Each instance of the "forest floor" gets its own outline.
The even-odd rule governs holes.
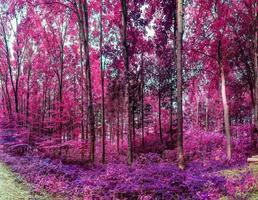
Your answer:
[[[81,166],[73,164],[66,164],[58,159],[51,159],[45,156],[41,156],[34,153],[28,153],[22,156],[13,155],[5,151],[1,151],[1,137],[0,140],[0,200],[76,200],[105,199],[142,199],[146,200],[155,199],[165,199],[172,200],[176,199],[185,200],[220,200],[237,199],[258,200],[258,165],[249,165],[246,163],[245,150],[249,149],[248,143],[243,143],[243,141],[248,141],[248,138],[235,141],[235,157],[230,163],[223,158],[223,151],[220,151],[221,139],[221,135],[211,134],[203,135],[203,145],[190,143],[192,141],[201,141],[198,135],[191,134],[191,137],[195,137],[186,144],[187,165],[184,171],[179,170],[176,164],[176,160],[171,160],[158,152],[150,153],[142,153],[137,156],[133,165],[128,167],[123,160],[123,155],[105,165],[97,164],[94,166]],[[196,147],[205,147],[206,151],[201,149],[199,154]],[[173,153],[170,158],[176,159]],[[211,150],[207,151],[209,146],[212,146]],[[215,149],[219,150],[213,155]],[[2,139],[2,143],[7,141]],[[208,155],[203,155],[204,151]],[[116,158],[115,153],[112,157]]]
[[[31,156],[19,157],[15,157],[1,154],[0,157],[8,165],[0,164],[0,200],[76,200],[88,200],[107,195],[104,199],[156,199],[209,200],[227,200],[231,199],[254,200],[258,200],[258,189],[257,185],[258,169],[258,165],[250,165],[230,166],[222,167],[218,166],[212,169],[212,164],[206,168],[201,164],[197,162],[189,163],[188,168],[183,172],[178,171],[175,165],[170,163],[160,163],[137,165],[129,167],[123,164],[116,164],[99,167],[96,169],[81,169],[75,166],[60,163],[42,158],[31,158]],[[90,193],[94,196],[81,197],[82,192],[87,195]],[[166,193],[171,191],[177,196],[170,196],[170,193],[166,197]],[[139,194],[139,191],[143,192],[141,198],[134,196]],[[109,196],[113,191],[116,195],[116,198]],[[158,197],[161,193],[164,197]],[[152,191],[154,196],[156,198],[152,198]],[[26,184],[27,180],[31,184]],[[151,193],[145,192],[143,191],[151,191]],[[193,197],[189,198],[190,193]],[[11,168],[15,173],[11,172]],[[83,188],[84,191],[79,191]],[[52,195],[50,196],[45,191]]]

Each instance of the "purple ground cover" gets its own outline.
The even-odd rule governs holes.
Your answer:
[[[224,144],[225,140],[224,136],[218,133],[202,133],[193,131],[185,136],[185,146],[187,161],[187,166],[185,171],[179,170],[173,161],[174,151],[166,151],[166,154],[152,153],[139,153],[136,160],[132,166],[128,166],[122,161],[110,161],[107,165],[97,164],[94,166],[87,165],[81,166],[73,164],[64,164],[61,160],[55,159],[51,159],[35,153],[29,153],[23,156],[17,156],[5,153],[0,153],[0,159],[6,163],[11,169],[21,175],[27,182],[32,183],[35,192],[46,191],[54,196],[60,196],[64,199],[166,199],[218,199],[224,196],[234,198],[241,193],[244,198],[246,193],[257,188],[257,177],[248,170],[242,173],[240,177],[229,178],[222,175],[221,171],[246,167],[246,157],[252,152],[249,152],[249,138],[248,134],[241,134],[241,137],[234,137],[233,142],[234,152],[232,161],[228,162],[224,156]]]

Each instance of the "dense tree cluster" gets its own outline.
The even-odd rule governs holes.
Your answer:
[[[148,138],[152,138],[166,149],[178,148],[179,168],[184,169],[183,136],[186,129],[198,128],[207,131],[221,132],[226,134],[227,142],[227,157],[230,161],[232,154],[232,126],[239,124],[254,124],[258,130],[258,76],[257,53],[257,2],[253,0],[212,0],[208,1],[204,0],[131,0],[100,0],[0,0],[0,66],[1,102],[0,107],[2,115],[12,126],[25,127],[29,130],[21,143],[29,145],[36,149],[44,150],[48,155],[63,158],[95,162],[97,160],[106,161],[112,148],[115,148],[118,154],[127,153],[129,165],[133,162],[134,155],[149,148]]]

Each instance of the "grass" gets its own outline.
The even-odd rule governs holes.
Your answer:
[[[233,169],[225,170],[221,171],[220,174],[228,178],[234,178],[241,177],[241,174],[245,173],[249,171],[251,171],[252,172],[254,176],[258,176],[258,164],[250,164],[249,166],[237,169]]]
[[[227,178],[236,178],[241,177],[241,174],[247,172],[248,170],[248,168],[242,168],[238,169],[232,169],[224,170],[220,172],[221,174],[222,175],[226,177]]]
[[[253,173],[255,176],[258,176],[258,164],[251,164],[250,163],[249,168]]]
[[[32,192],[30,186],[26,183],[18,176],[10,171],[3,163],[0,163],[0,200],[50,200],[51,198],[47,196],[49,195],[37,194]]]
[[[249,167],[249,169],[253,172],[254,176],[258,177],[258,164],[251,164]],[[248,199],[253,200],[257,200],[258,198],[258,188],[254,188],[256,189],[250,194],[249,193],[250,197],[249,195],[250,198]]]

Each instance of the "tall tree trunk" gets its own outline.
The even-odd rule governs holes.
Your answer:
[[[254,38],[254,60],[255,76],[255,126],[258,133],[258,47],[257,49],[258,37],[257,24],[258,20],[257,13],[257,3],[256,1],[254,6],[255,14],[255,21],[254,25],[257,27],[255,27]]]
[[[101,107],[102,127],[102,163],[105,163],[106,157],[106,151],[105,142],[106,138],[105,125],[105,106],[104,81],[104,76],[103,59],[103,47],[102,49],[103,43],[103,27],[102,23],[103,15],[103,0],[101,0],[101,4],[100,19],[100,58],[101,82],[101,98],[102,102]]]
[[[30,92],[30,80],[32,67],[31,62],[30,63],[27,76],[27,88],[26,103],[26,125],[28,129],[29,126],[29,108]],[[30,132],[29,130],[28,142],[29,146],[31,143],[31,137]]]
[[[220,69],[221,77],[221,90],[223,106],[224,116],[224,123],[226,135],[227,147],[227,159],[230,160],[231,158],[231,139],[230,126],[230,122],[229,109],[227,99],[226,91],[225,74],[224,67],[222,63],[222,51],[221,40],[219,40],[218,43],[218,64]]]
[[[143,53],[142,56],[142,61],[141,76],[141,131],[142,136],[141,143],[142,141],[142,146],[144,146],[144,70],[143,66],[144,68]]]
[[[178,0],[177,3],[177,42],[176,40],[177,48],[177,57],[176,61],[177,65],[177,104],[178,108],[177,113],[177,118],[178,138],[178,167],[183,170],[185,167],[184,159],[183,146],[183,118],[182,99],[182,46],[183,26],[183,4],[182,0]]]
[[[16,40],[16,44],[18,48],[17,47],[16,54],[17,70],[17,74],[15,80],[15,86],[14,90],[15,100],[15,108],[17,115],[19,112],[19,95],[18,97],[19,93],[18,91],[19,89],[19,83],[21,68],[21,58],[20,60],[21,55],[21,51],[19,47],[20,45],[19,36],[18,38],[18,33],[17,31]],[[15,13],[16,25],[17,28],[18,26],[18,19]],[[18,116],[18,122],[19,120],[19,114]]]
[[[162,129],[161,114],[161,93],[159,90],[158,95],[158,116],[159,124],[159,128],[160,142],[163,143],[163,136]]]
[[[170,137],[169,139],[172,145],[173,135],[173,90],[172,85],[171,83],[170,94],[170,117],[169,122],[170,120],[169,124],[170,123],[169,127],[170,125],[169,130],[169,137]]]
[[[59,128],[60,139],[65,141],[65,137],[63,137],[63,130],[62,132],[63,127],[63,123],[61,119],[62,119],[63,107],[63,80],[64,62],[64,38],[61,37],[63,37],[61,34],[60,43],[60,73],[58,69],[57,74],[59,86],[58,90],[59,102],[59,117],[60,121]]]
[[[2,21],[1,22],[2,29],[4,41],[6,54],[7,64],[10,77],[12,88],[15,95],[15,109],[17,113],[17,107],[18,109],[17,102],[17,97],[15,89],[14,81],[13,78],[12,69],[10,57],[10,53],[8,44],[7,35],[5,29],[5,27]],[[8,90],[8,85],[6,84],[7,92]],[[9,100],[11,100],[10,97]],[[10,104],[11,106],[11,101]],[[8,80],[7,78],[6,80]],[[7,84],[7,81],[6,82]]]
[[[205,113],[206,111],[205,118],[205,130],[208,131],[209,129],[209,100],[207,95],[206,97],[206,109]]]
[[[10,94],[7,94],[8,90],[7,92],[4,85],[8,84],[7,83],[5,78],[4,80],[0,78],[2,93],[2,108],[3,110],[5,105],[8,113],[8,117],[10,117],[11,112],[10,111],[9,102],[8,97],[9,99],[8,95]],[[4,115],[6,116],[6,114],[4,111]]]
[[[120,115],[119,110],[117,110],[117,128],[116,132],[117,140],[117,151],[119,155],[120,149],[120,118],[119,113]]]
[[[120,133],[121,137],[121,142],[123,146],[124,138],[124,111],[122,111],[121,116],[122,114],[121,119],[121,135]]]
[[[7,101],[6,105],[7,103],[7,107],[9,114],[10,119],[12,119],[12,106],[9,92],[8,85],[8,73],[6,73],[5,80],[5,87],[7,98],[6,102]]]
[[[173,139],[173,80],[172,82],[173,76],[173,70],[172,66],[174,65],[171,65],[171,81],[170,98],[170,105],[171,103],[170,108],[170,141],[172,145]],[[177,31],[177,13],[175,10],[173,14],[174,23],[173,32],[174,36],[173,45],[173,60],[175,60],[177,56],[177,47],[176,43]],[[175,64],[176,66],[176,61]],[[176,1],[175,2],[176,4]]]
[[[254,5],[255,15],[255,21],[254,26],[255,24],[254,41],[254,59],[255,77],[255,116],[255,133],[254,131],[251,135],[252,139],[252,148],[256,151],[257,151],[256,146],[257,148],[257,136],[254,135],[258,133],[258,50],[257,46],[258,40],[258,36],[257,25],[258,21],[257,4],[257,0]]]
[[[132,108],[132,125],[133,139],[133,146],[135,149],[136,145],[136,139],[135,124],[135,104],[133,101],[132,105],[133,103]]]
[[[84,78],[83,61],[83,49],[85,42],[85,35],[84,30],[85,32],[84,25],[84,20],[83,13],[82,4],[81,0],[78,1],[78,5],[76,0],[74,0],[73,3],[78,22],[79,29],[80,55],[81,74],[81,118],[82,116],[81,123],[81,133],[82,145],[81,158],[83,161],[85,154],[85,142],[86,136],[85,131],[87,132],[88,130],[86,125],[86,127],[85,129],[84,122],[85,122],[84,115],[84,84],[87,85],[87,83],[84,83],[83,78]],[[88,101],[86,101],[86,108],[88,107],[87,105]],[[87,125],[87,123],[85,124]]]
[[[125,77],[126,81],[125,88],[125,99],[126,115],[128,127],[128,163],[129,165],[132,164],[133,160],[133,156],[132,137],[132,118],[131,114],[132,110],[131,106],[130,87],[129,65],[128,49],[127,42],[127,5],[126,0],[121,0],[122,14],[122,33],[123,43],[122,41],[123,47],[124,62],[125,68]]]
[[[198,128],[199,124],[199,96],[197,91],[196,104],[196,125]]]
[[[84,52],[85,60],[85,65],[86,79],[85,86],[87,93],[87,97],[86,104],[87,110],[86,131],[86,140],[88,140],[88,126],[89,124],[90,138],[90,151],[89,158],[92,163],[94,163],[95,159],[95,121],[93,103],[92,85],[91,76],[90,60],[89,55],[89,31],[88,10],[88,2],[79,0],[77,5],[77,0],[74,0],[73,3],[78,20],[79,28],[80,32],[80,36],[82,40]]]
[[[84,20],[85,28],[84,46],[85,58],[86,75],[87,79],[88,95],[88,113],[90,134],[90,156],[89,154],[90,160],[93,164],[95,160],[95,121],[93,103],[92,83],[91,76],[90,58],[89,55],[89,30],[88,11],[88,4],[86,0],[83,5]]]
[[[84,143],[85,138],[85,134],[84,121],[84,83],[83,78],[84,78],[83,61],[83,52],[82,48],[83,44],[83,37],[81,31],[80,29],[80,58],[81,75],[80,80],[81,78],[81,138]],[[82,151],[83,149],[84,151],[84,144],[82,148]],[[83,155],[82,156],[82,158],[85,156]],[[82,152],[82,153],[83,154],[83,151]]]

